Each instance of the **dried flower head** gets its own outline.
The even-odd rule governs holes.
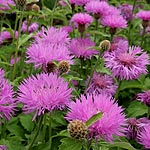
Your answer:
[[[71,122],[70,120],[70,124],[69,122],[67,129],[68,127],[68,132],[69,132],[71,137],[73,137],[77,139],[82,139],[86,137],[88,132],[87,126],[86,125],[83,121],[79,120],[72,120]]]
[[[68,61],[63,61],[59,62],[58,66],[58,70],[60,74],[65,73],[67,73],[69,71],[70,65]]]
[[[104,41],[101,41],[99,46],[103,51],[108,50],[110,49],[111,45],[110,41],[106,40],[102,40]]]

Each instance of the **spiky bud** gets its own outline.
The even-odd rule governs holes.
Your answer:
[[[32,11],[39,12],[40,11],[40,7],[36,4],[33,4],[32,7]]]
[[[63,61],[59,62],[58,67],[58,71],[59,69],[60,74],[65,73],[69,71],[70,65],[68,61]]]
[[[79,120],[75,120],[71,121],[68,125],[68,127],[67,127],[71,137],[73,137],[77,139],[82,139],[86,137],[88,132],[87,126],[86,125],[83,121]]]
[[[99,46],[103,51],[108,50],[110,49],[111,45],[110,41],[106,40],[102,40],[104,41],[101,41]]]
[[[20,6],[25,6],[26,4],[26,0],[17,0],[17,4]]]

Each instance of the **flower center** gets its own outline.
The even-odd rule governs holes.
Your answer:
[[[106,88],[107,84],[106,83],[103,79],[95,79],[94,82],[97,87],[102,89],[105,88]]]
[[[118,57],[119,61],[125,66],[130,66],[135,63],[135,58],[129,54],[127,53],[122,53],[124,54],[120,54]]]

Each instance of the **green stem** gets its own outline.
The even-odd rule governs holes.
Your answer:
[[[2,127],[1,139],[4,138],[5,140],[6,136],[6,119],[4,117],[4,121]]]
[[[143,33],[142,34],[140,47],[144,46],[143,45],[145,36],[146,28],[143,28]]]
[[[36,140],[40,130],[42,126],[43,116],[44,115],[40,116],[39,121],[38,123],[36,132],[34,137],[33,138],[31,143],[27,149],[28,150],[30,150],[32,147],[35,141]]]
[[[134,0],[133,5],[132,12],[132,16],[133,16],[136,4],[136,0]]]
[[[90,84],[93,77],[93,75],[96,69],[97,65],[98,65],[103,53],[102,51],[99,55],[94,67],[93,68],[90,75],[90,78],[87,85],[85,90],[87,90]]]
[[[44,116],[44,120],[43,133],[43,142],[45,142],[46,132],[46,125],[47,127],[46,123],[47,115],[45,112]]]
[[[98,19],[95,19],[95,29],[97,32],[98,28]],[[94,39],[95,44],[96,42],[96,40],[97,36],[95,32]]]
[[[122,81],[120,80],[118,84],[118,86],[115,96],[115,100],[117,100],[119,96],[120,89]]]
[[[16,36],[17,26],[19,18],[18,17],[18,13],[16,11],[16,17],[14,30],[13,41],[14,42]]]
[[[147,118],[150,119],[150,106],[148,106],[148,109]]]
[[[54,25],[53,24],[53,18],[55,9],[57,5],[58,0],[55,0],[55,2],[51,15],[51,19],[50,26]]]
[[[18,33],[18,37],[16,47],[15,54],[15,58],[14,62],[15,60],[14,65],[12,77],[12,80],[14,80],[16,73],[17,60],[19,48],[20,48],[19,43],[20,37],[21,27],[23,18],[23,14],[24,13],[20,12],[20,17],[19,24]]]
[[[50,145],[49,143],[50,150],[51,150],[52,142],[52,137],[51,139],[52,135],[52,112],[50,112],[49,117],[49,139]]]

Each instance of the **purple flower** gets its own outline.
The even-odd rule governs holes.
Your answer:
[[[128,21],[132,20],[133,18],[132,12],[133,6],[128,4],[123,4],[118,7],[118,8],[121,12],[121,14],[125,20],[126,19]]]
[[[33,112],[35,113],[33,119],[34,120],[36,116],[39,116],[43,114],[48,111],[51,111],[55,109],[63,109],[69,103],[72,90],[68,88],[68,83],[63,80],[63,78],[59,77],[58,78],[56,74],[49,74],[42,73],[44,74],[39,74],[35,76],[32,76],[27,79],[24,80],[19,87],[19,89],[18,100],[24,104],[23,109],[26,112],[24,113],[29,113]]]
[[[120,15],[121,13],[121,11],[115,7],[114,6],[110,6],[108,11],[107,14],[108,15]]]
[[[127,21],[120,15],[110,15],[103,17],[101,20],[102,25],[107,26],[111,28],[126,28],[127,26]]]
[[[9,5],[15,5],[14,1],[12,0],[0,0],[0,10],[9,10],[10,9]]]
[[[71,19],[72,20],[70,21],[75,23],[75,26],[83,25],[87,26],[94,21],[93,20],[93,19],[89,14],[85,13],[76,13],[76,15],[75,13]]]
[[[138,134],[140,133],[144,126],[148,124],[149,122],[150,124],[150,120],[149,120],[146,118],[142,118],[138,119],[134,118],[128,118],[127,123],[127,129],[126,134],[128,139],[133,139],[137,141],[138,141]]]
[[[148,124],[142,128],[144,129],[139,133],[138,137],[139,143],[143,145],[146,149],[149,149],[150,147],[150,124]]]
[[[4,78],[4,72],[1,68],[0,70],[0,113],[1,111],[0,116],[0,118],[5,118],[6,120],[10,120],[11,116],[15,114],[14,113],[16,105],[15,99],[13,97],[13,89],[11,85],[9,83],[8,85],[8,80]]]
[[[48,45],[48,44],[61,45],[68,45],[70,40],[68,37],[69,36],[68,33],[61,28],[50,27],[47,29],[43,27],[42,26],[42,30],[38,32],[36,36],[35,37],[35,43],[42,43]]]
[[[69,0],[70,3],[77,6],[83,6],[91,0]]]
[[[36,23],[31,23],[28,28],[29,33],[31,33],[37,30],[38,30],[39,25]],[[25,33],[26,33],[27,29],[27,21],[24,21],[22,25],[21,31]]]
[[[148,90],[142,93],[139,93],[137,96],[137,100],[141,101],[142,102],[146,105],[150,106],[150,90]]]
[[[90,13],[92,13],[96,15],[99,15],[99,19],[101,16],[104,16],[108,14],[108,11],[110,7],[108,3],[103,1],[102,2],[98,1],[92,1],[88,2],[85,6],[85,10]]]
[[[114,37],[112,42],[111,45],[110,49],[111,53],[113,51],[118,51],[118,50],[122,52],[126,52],[127,48],[128,50],[129,45],[128,40],[122,37],[117,37],[119,36],[115,37]],[[107,53],[106,51],[105,53]]]
[[[150,19],[150,11],[144,10],[139,11],[136,15],[136,17],[142,19],[140,20],[149,21]]]
[[[64,26],[63,25],[62,30],[68,33],[72,32],[72,30],[73,30],[71,26]]]
[[[90,94],[94,94],[93,93],[97,95],[99,94],[103,94],[114,95],[116,91],[117,87],[118,86],[114,84],[114,81],[112,77],[106,74],[102,74],[100,73],[94,72],[93,77],[89,86],[89,87],[86,92]]]
[[[85,59],[90,58],[94,55],[99,53],[97,52],[99,51],[97,51],[92,48],[88,48],[91,47],[95,46],[95,43],[93,41],[92,42],[90,38],[84,38],[86,39],[80,38],[75,38],[77,39],[72,39],[72,40],[70,44],[70,50],[71,52],[74,56],[79,58],[80,57]]]
[[[46,67],[49,62],[57,61],[59,62],[65,60],[69,62],[71,65],[72,63],[72,56],[70,56],[70,53],[67,47],[61,45],[57,45],[41,43],[37,44],[35,44],[37,43],[33,44],[28,48],[26,53],[27,55],[27,61],[25,62],[29,63],[33,63],[35,66],[35,68],[44,66]]]
[[[139,47],[133,46],[134,47],[129,47],[129,49],[126,49],[126,51],[123,50],[122,52],[121,50],[110,52],[112,53],[105,53],[104,57],[106,66],[107,67],[112,71],[112,75],[115,77],[119,78],[121,80],[125,79],[126,80],[131,80],[139,78],[142,74],[147,74],[147,70],[146,65],[150,64],[149,63],[148,56],[146,52],[142,52],[144,51]]]
[[[104,140],[111,142],[113,140],[113,136],[121,136],[125,135],[123,133],[125,129],[122,127],[125,125],[125,121],[126,121],[124,113],[122,112],[123,110],[122,108],[118,106],[118,104],[114,102],[114,101],[110,96],[101,94],[97,96],[91,96],[87,95],[87,99],[86,97],[82,95],[81,98],[76,100],[76,102],[73,102],[69,104],[69,111],[66,117],[67,120],[69,121],[77,119],[82,121],[85,122],[94,115],[100,112],[102,112],[102,118],[101,118],[90,126],[89,129],[89,134],[90,138],[97,138],[95,139],[101,138]]]
[[[27,59],[29,59],[25,62],[30,63],[34,63],[35,67],[42,67],[42,66],[46,67],[48,63],[54,61],[59,61],[57,62],[64,60],[69,61],[67,62],[72,63],[72,58],[68,49],[70,41],[68,37],[68,33],[62,29],[58,29],[53,27],[49,27],[47,31],[44,27],[35,37],[35,42],[31,44],[26,53],[27,55]]]
[[[3,145],[0,145],[0,150],[7,150],[7,146]]]
[[[11,36],[10,32],[6,31],[2,31],[0,34],[0,44],[1,44],[5,41],[9,39],[12,39],[12,34]],[[16,38],[18,38],[18,32],[16,32],[15,37]]]

